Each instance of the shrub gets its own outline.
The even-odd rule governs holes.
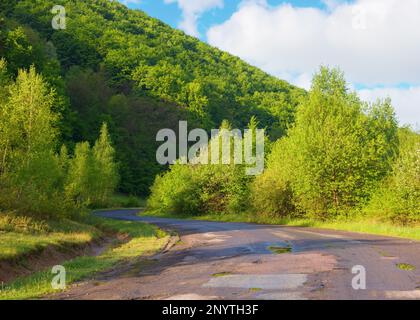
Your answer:
[[[246,175],[246,165],[233,164],[234,154],[233,137],[230,138],[231,148],[231,164],[222,164],[222,136],[220,135],[212,139],[208,146],[209,164],[193,164],[183,165],[179,163],[173,165],[167,173],[157,177],[151,191],[151,195],[148,202],[148,209],[167,213],[195,215],[204,214],[212,214],[235,213],[241,212],[249,208],[250,190],[250,182],[253,178]],[[215,164],[211,164],[211,148],[215,139],[219,139],[219,162]],[[230,130],[230,124],[226,121],[222,121],[221,129]],[[251,125],[256,127],[256,121],[252,120]],[[196,160],[203,156],[203,154],[198,154]],[[198,163],[193,160],[192,163]]]
[[[282,139],[276,142],[273,146],[272,151],[268,158],[267,165],[268,169],[261,175],[257,177],[252,185],[252,199],[253,207],[257,214],[270,217],[289,217],[297,215],[297,210],[294,201],[294,196],[292,186],[292,178],[290,170],[291,162],[287,147],[288,140]]]
[[[287,215],[293,213],[303,212],[310,217],[325,219],[348,214],[356,209],[360,209],[369,199],[373,189],[377,184],[389,171],[398,147],[397,126],[393,109],[388,100],[370,105],[363,104],[355,93],[349,93],[343,74],[339,70],[333,69],[321,68],[320,72],[314,76],[311,92],[298,108],[295,125],[289,129],[287,137],[274,148],[268,164],[266,173],[257,180],[254,200],[261,214],[274,214]]]
[[[380,185],[366,209],[369,214],[403,224],[420,222],[420,135],[406,128],[400,130],[399,134],[401,143],[399,155],[392,168],[392,172]]]
[[[148,200],[147,205],[148,209],[150,210],[174,214],[197,214],[201,213],[202,208],[200,199],[198,179],[193,175],[193,171],[191,167],[177,163],[172,166],[165,174],[157,176],[153,185],[151,188],[151,195]]]

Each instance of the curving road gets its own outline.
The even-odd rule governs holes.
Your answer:
[[[386,237],[345,232],[293,227],[258,225],[243,223],[226,223],[140,217],[136,216],[137,210],[102,211],[101,216],[117,219],[142,221],[155,224],[163,228],[178,231],[181,240],[168,251],[150,258],[127,270],[111,273],[94,280],[83,283],[56,297],[64,299],[259,299],[420,299],[420,242]],[[366,289],[355,290],[351,284],[363,285],[363,281],[357,281],[364,271],[360,267],[352,272],[354,266],[363,266],[366,273]],[[403,263],[416,268],[413,270],[402,270],[397,265]]]

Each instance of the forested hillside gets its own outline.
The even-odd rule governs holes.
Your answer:
[[[229,120],[232,126],[242,128],[256,115],[261,127],[267,127],[270,138],[275,139],[284,136],[289,125],[293,123],[296,106],[305,92],[265,73],[245,63],[239,59],[190,37],[139,11],[130,10],[116,1],[102,0],[68,1],[60,0],[2,0],[0,6],[0,55],[7,63],[8,76],[15,79],[19,69],[28,69],[33,65],[47,83],[57,93],[53,108],[60,116],[57,124],[60,143],[64,143],[72,153],[76,143],[85,140],[93,143],[103,122],[107,123],[114,143],[121,177],[120,191],[133,194],[146,194],[156,174],[164,169],[155,162],[156,143],[155,138],[157,131],[163,128],[176,128],[179,120],[189,120],[189,125],[208,129],[218,127],[224,118]],[[66,30],[54,30],[50,24],[54,15],[50,10],[56,5],[63,5],[66,10]]]

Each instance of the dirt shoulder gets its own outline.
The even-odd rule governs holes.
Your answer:
[[[70,249],[66,247],[47,247],[37,254],[32,253],[19,260],[5,261],[0,265],[2,277],[5,284],[0,290],[0,299],[16,299],[37,298],[55,292],[51,287],[52,276],[50,267],[59,264],[65,267],[66,273],[66,282],[67,286],[84,279],[93,277],[98,273],[109,270],[113,270],[115,266],[129,264],[136,261],[141,256],[155,253],[165,247],[172,238],[164,231],[147,223],[113,220],[102,218],[95,218],[97,225],[107,236],[91,242],[87,245]]]

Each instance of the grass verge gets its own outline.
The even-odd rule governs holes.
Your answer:
[[[65,219],[58,221],[46,221],[24,216],[19,216],[13,213],[0,212],[0,261],[5,260],[17,260],[30,254],[39,252],[50,246],[62,248],[87,244],[100,237],[103,232],[91,225],[86,224]]]
[[[309,219],[297,219],[275,218],[259,216],[248,214],[222,214],[195,216],[183,215],[176,215],[164,214],[156,212],[147,211],[140,214],[142,215],[171,218],[198,220],[222,222],[242,222],[273,225],[280,225],[302,227],[307,227],[355,232],[402,238],[416,240],[420,240],[420,226],[401,226],[366,218],[359,218],[353,221],[347,220],[325,221],[326,222]]]
[[[162,248],[168,240],[169,236],[163,231],[155,226],[143,223],[131,221],[119,221],[95,217],[90,217],[90,223],[93,223],[101,229],[112,231],[127,235],[130,240],[122,244],[109,248],[104,252],[97,256],[84,256],[73,259],[62,264],[65,268],[66,272],[66,285],[68,286],[77,281],[93,276],[95,273],[108,270],[119,263],[131,261],[146,253],[152,253]],[[0,288],[0,300],[34,299],[49,294],[58,292],[52,288],[51,283],[54,276],[49,268],[48,270],[37,272],[29,276],[20,278]]]

